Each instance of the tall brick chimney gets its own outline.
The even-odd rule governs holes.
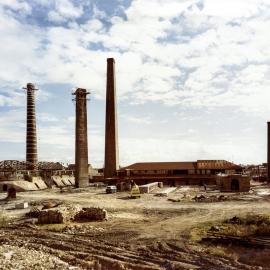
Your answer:
[[[267,122],[267,181],[270,182],[270,122]]]
[[[36,170],[37,168],[37,143],[36,124],[35,103],[35,91],[39,89],[35,88],[34,84],[30,83],[28,83],[26,88],[24,88],[27,92],[27,117],[26,138],[26,157],[27,167],[25,167],[29,170]]]
[[[75,101],[76,99],[76,128],[75,141],[76,139],[75,146],[75,184],[77,188],[86,187],[89,185],[88,166],[88,149],[87,126],[87,96],[89,93],[85,89],[79,88],[72,94],[76,96]]]
[[[107,75],[106,98],[106,112],[105,135],[105,157],[104,178],[110,178],[116,175],[116,170],[120,169],[119,168],[118,151],[118,141],[117,118],[116,98],[115,75],[115,60],[112,58],[107,58]]]

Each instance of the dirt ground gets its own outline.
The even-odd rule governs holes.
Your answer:
[[[210,190],[206,191],[198,187],[181,187],[167,197],[159,197],[154,194],[144,194],[138,199],[129,199],[127,192],[121,192],[114,194],[105,194],[105,188],[90,188],[79,190],[72,189],[61,192],[57,189],[33,192],[18,193],[16,201],[0,201],[0,208],[9,218],[9,222],[0,229],[0,269],[137,269],[256,269],[269,269],[265,261],[270,260],[269,256],[265,255],[264,263],[260,265],[260,260],[254,261],[252,257],[252,252],[242,251],[250,259],[240,262],[237,257],[224,254],[211,253],[206,247],[191,238],[191,231],[195,228],[208,224],[215,224],[229,218],[251,214],[270,214],[270,187],[265,185],[253,183],[251,192],[246,194],[224,194],[227,200],[208,202],[191,200],[194,196],[202,194],[206,197],[221,196],[219,192]],[[78,204],[84,207],[102,207],[108,211],[108,221],[57,225],[37,225],[34,220],[25,217],[25,213],[30,209],[18,210],[14,209],[14,204],[23,201],[28,202],[32,205],[39,205],[49,200],[60,201],[64,203]],[[270,249],[264,248],[260,253],[264,254],[270,254]],[[0,199],[4,199],[5,194],[1,193]]]

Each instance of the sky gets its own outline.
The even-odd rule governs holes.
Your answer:
[[[105,99],[106,83],[106,58],[115,57],[118,112],[119,154],[121,166],[144,161],[191,161],[201,159],[223,159],[243,164],[266,162],[266,124],[270,117],[270,0],[75,0],[0,0],[0,159],[25,159],[26,97],[23,87],[30,81],[38,86],[36,100],[39,160],[74,163],[75,127],[75,107],[71,93],[79,87],[88,89],[91,93],[88,103],[88,128],[89,162],[96,167],[104,166]]]

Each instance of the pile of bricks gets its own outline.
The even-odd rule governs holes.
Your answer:
[[[44,210],[40,211],[38,217],[38,223],[41,224],[61,224],[73,221],[100,221],[107,220],[107,212],[105,209],[99,208],[90,207],[88,208],[82,208],[79,206],[75,205],[72,206],[60,206],[56,208]]]
[[[81,211],[76,214],[74,220],[77,221],[100,221],[107,220],[107,212],[105,209],[99,208],[83,208]]]

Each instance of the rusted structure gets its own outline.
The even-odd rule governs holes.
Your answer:
[[[110,178],[116,176],[116,172],[119,168],[118,151],[118,137],[117,122],[116,93],[115,70],[115,62],[113,58],[107,58],[107,75],[106,98],[106,112],[105,135],[105,161],[104,174],[104,178]]]
[[[88,147],[87,124],[87,95],[90,93],[85,90],[87,89],[78,88],[73,94],[77,97],[75,98],[76,102],[76,130],[75,134],[76,138],[75,147],[75,183],[76,187],[85,187],[89,185],[88,168]]]
[[[267,122],[267,181],[270,182],[270,122]]]
[[[36,124],[35,103],[35,91],[39,89],[35,88],[34,84],[30,83],[28,83],[26,89],[25,87],[27,94],[27,117],[26,138],[26,161],[28,164],[27,169],[30,170],[36,170],[37,168],[37,163],[38,159],[37,154],[37,143]]]

